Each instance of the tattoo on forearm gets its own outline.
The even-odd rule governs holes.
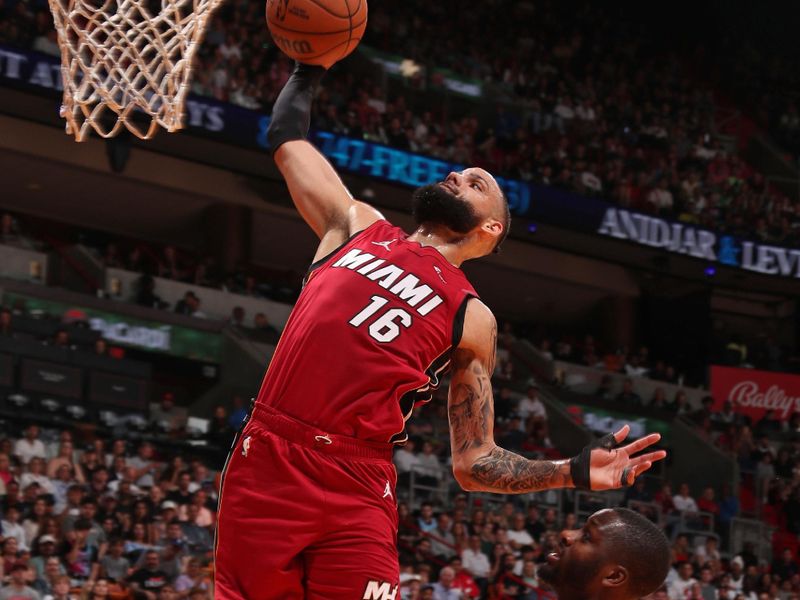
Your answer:
[[[487,491],[514,493],[523,493],[547,489],[555,487],[566,487],[569,483],[569,464],[565,461],[530,460],[499,447],[495,447],[489,454],[476,460],[472,467],[471,474],[474,480],[486,487]]]

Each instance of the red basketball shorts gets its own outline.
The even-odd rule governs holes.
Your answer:
[[[399,569],[396,545],[397,517],[395,494],[396,475],[388,444],[376,444],[324,433],[259,404],[234,444],[223,477],[217,528],[216,550],[215,599],[220,600],[398,600]]]

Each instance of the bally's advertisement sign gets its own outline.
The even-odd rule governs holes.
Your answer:
[[[774,372],[718,366],[711,366],[711,394],[714,399],[714,410],[721,410],[725,401],[730,400],[735,412],[746,415],[756,422],[762,418],[768,411],[772,411],[775,419],[787,421],[796,413],[800,412],[800,376]]]

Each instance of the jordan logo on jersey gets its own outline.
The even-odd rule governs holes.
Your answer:
[[[383,498],[386,498],[387,496],[391,498],[392,494],[390,484],[387,480],[383,495]]]
[[[370,242],[374,245],[380,246],[384,248],[385,250],[390,251],[391,251],[390,245],[398,240],[396,238],[391,240],[378,242],[374,241]]]
[[[446,284],[447,283],[443,276],[442,270],[437,266],[434,265],[433,267],[435,271],[439,277],[442,282]]]

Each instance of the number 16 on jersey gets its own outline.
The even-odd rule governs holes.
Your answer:
[[[368,327],[369,335],[378,342],[387,343],[397,338],[401,331],[401,327],[408,328],[412,323],[412,316],[402,308],[391,308],[375,319]],[[388,299],[377,295],[373,295],[369,304],[349,321],[352,326],[359,327],[372,317],[388,303]]]

